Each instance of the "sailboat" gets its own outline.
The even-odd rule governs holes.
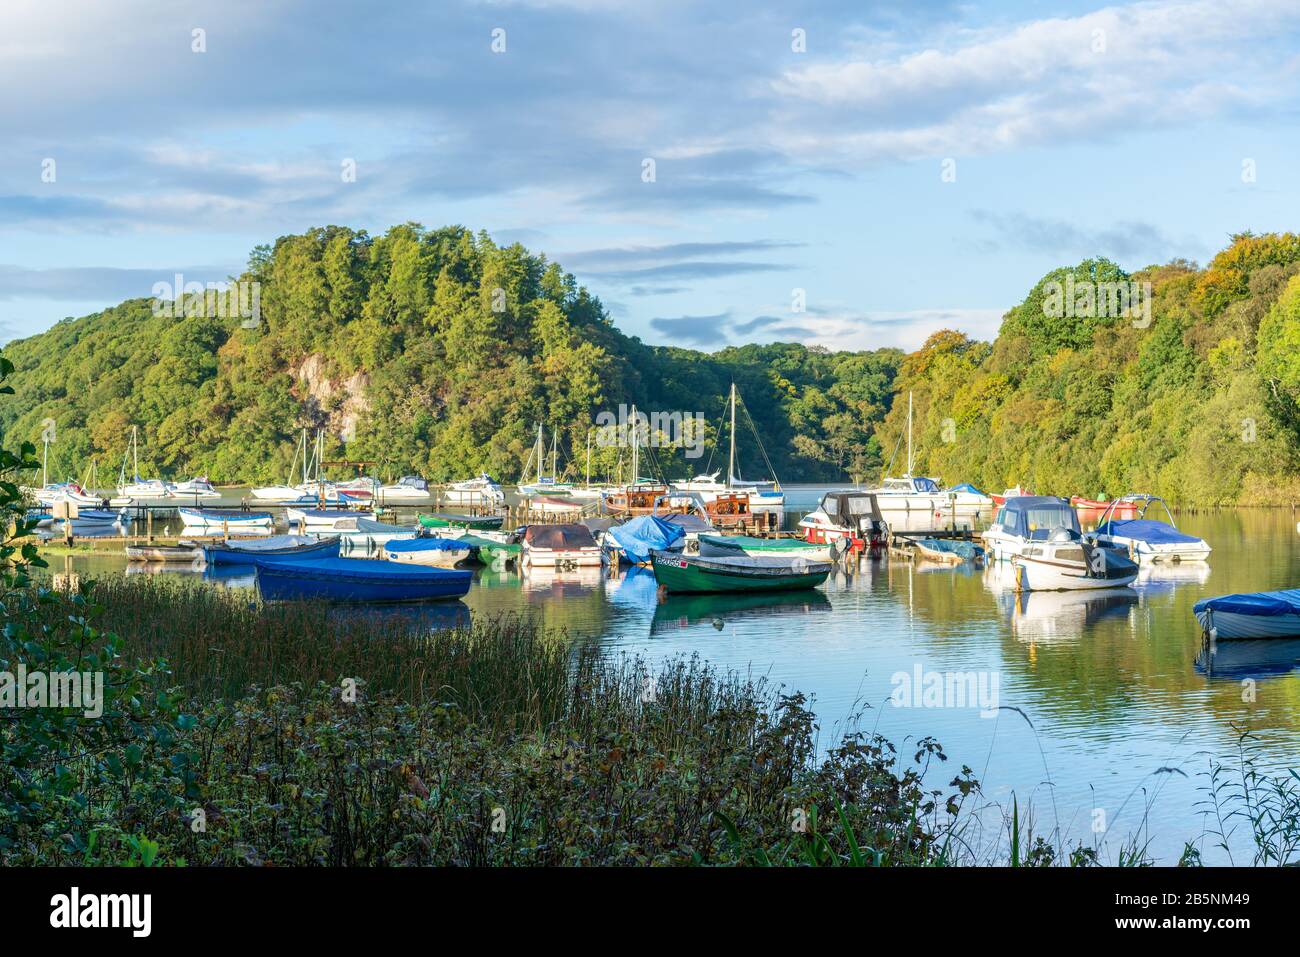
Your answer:
[[[583,487],[574,487],[569,490],[569,496],[575,499],[588,500],[598,500],[609,490],[591,486],[591,430],[588,428],[586,456],[585,483]]]
[[[690,479],[672,483],[673,490],[699,493],[706,503],[714,503],[719,496],[748,496],[749,512],[759,514],[766,512],[781,514],[784,507],[784,495],[774,474],[772,482],[746,482],[736,475],[736,414],[738,395],[734,381],[730,388],[729,400],[730,420],[729,438],[730,442],[726,482],[719,481],[719,472],[703,473]],[[766,455],[751,418],[749,423],[765,459]]]
[[[639,477],[639,451],[641,442],[636,405],[631,407],[631,467],[628,485],[605,492],[602,497],[607,512],[634,516],[657,513],[661,501],[669,495],[668,485]]]
[[[42,465],[42,484],[40,488],[22,487],[20,491],[43,506],[52,506],[60,502],[71,502],[81,506],[100,506],[103,500],[86,491],[87,483],[79,484],[71,480],[61,483],[48,483],[48,451],[49,441],[47,436],[44,441]]]
[[[315,500],[314,496],[308,495],[305,489],[308,478],[307,439],[307,431],[304,427],[291,464],[288,477],[285,484],[251,488],[251,494],[254,499],[267,502],[304,504]],[[297,485],[292,484],[295,471],[301,458],[301,484]]]
[[[119,477],[117,492],[120,497],[129,499],[136,503],[146,500],[166,500],[174,497],[168,485],[160,479],[144,479],[140,477],[138,465],[138,428],[132,425],[132,436],[129,450],[125,453]],[[133,469],[131,481],[127,481],[126,465],[130,459]]]
[[[884,478],[880,487],[867,490],[876,496],[880,511],[915,511],[936,512],[950,506],[950,495],[942,490],[939,483],[931,478],[912,475],[913,463],[912,430],[913,414],[912,393],[909,391],[907,427],[907,470],[903,478]]]
[[[543,495],[554,496],[562,496],[570,494],[574,488],[571,484],[557,481],[558,430],[553,430],[553,439],[551,455],[551,476],[544,476],[545,452],[543,425],[539,421],[536,442],[523,471],[527,472],[530,463],[536,458],[536,481],[518,486],[519,494],[525,496]]]

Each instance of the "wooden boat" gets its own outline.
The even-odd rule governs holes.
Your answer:
[[[133,545],[125,547],[125,554],[130,562],[184,562],[188,563],[203,558],[203,550],[199,547],[183,545]]]
[[[218,528],[233,527],[271,527],[275,523],[271,512],[249,511],[232,508],[179,507],[177,510],[185,527],[213,527]]]
[[[1122,500],[1107,501],[1093,500],[1076,495],[1070,497],[1069,501],[1072,507],[1085,512],[1104,512],[1109,507],[1114,505],[1114,515],[1133,515],[1137,508],[1136,503]]]
[[[1080,537],[1076,530],[1058,526],[1045,540],[1028,542],[1012,559],[1017,591],[1049,591],[1105,589],[1131,585],[1138,575],[1138,565],[1119,551],[1091,544]]]
[[[657,509],[657,500],[667,497],[669,493],[667,486],[654,483],[639,483],[635,485],[623,488],[604,496],[605,507],[608,512],[632,516],[655,514]],[[657,510],[661,513],[665,510],[661,502]]]
[[[845,540],[841,539],[827,543],[812,543],[802,539],[784,538],[769,539],[746,536],[723,536],[702,533],[698,537],[700,557],[801,557],[807,560],[825,562],[834,561],[847,546]]]
[[[392,539],[383,545],[383,555],[389,561],[433,567],[450,568],[470,557],[472,549],[470,545],[455,538],[428,537]]]
[[[716,528],[731,528],[748,526],[755,523],[756,519],[750,507],[750,497],[747,493],[731,492],[716,495],[711,502],[706,500],[705,506],[709,520]]]
[[[983,560],[984,554],[983,548],[970,542],[931,538],[913,540],[912,544],[918,556],[924,560],[944,564],[958,565],[968,561],[978,562]]]
[[[418,513],[417,520],[422,527],[429,528],[462,528],[474,530],[489,529],[499,529],[503,523],[503,516],[499,515],[475,516],[444,513]]]
[[[532,525],[525,529],[521,550],[523,567],[545,567],[560,568],[593,567],[602,565],[604,560],[603,551],[588,528],[580,524],[560,524],[556,525]]]
[[[339,537],[318,538],[302,535],[281,535],[261,539],[239,540],[227,539],[217,543],[203,546],[203,555],[207,562],[214,565],[254,565],[258,559],[275,558],[291,558],[314,559],[339,557],[340,541]]]
[[[336,602],[409,602],[461,598],[468,592],[472,579],[472,572],[394,563],[386,560],[329,558],[297,561],[278,559],[259,560],[255,566],[258,588],[266,601],[293,600],[320,600]]]
[[[655,553],[652,557],[652,566],[657,582],[669,592],[737,592],[780,591],[813,588],[825,581],[833,567],[830,562],[811,562],[801,558],[765,557],[709,558],[676,554]]]
[[[1194,604],[1193,611],[1204,633],[1218,639],[1255,639],[1300,636],[1300,590],[1279,590],[1281,591],[1235,594],[1204,599]]]

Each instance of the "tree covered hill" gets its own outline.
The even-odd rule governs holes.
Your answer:
[[[197,299],[176,304],[176,316],[158,315],[153,299],[132,300],[7,346],[15,395],[0,405],[4,439],[37,441],[52,419],[51,477],[78,476],[94,457],[105,480],[114,477],[134,424],[141,430],[141,471],[173,477],[204,472],[220,483],[283,480],[300,428],[327,430],[327,459],[373,460],[386,478],[410,471],[447,481],[485,470],[506,481],[519,477],[541,421],[560,432],[560,472],[580,479],[596,414],[635,403],[640,410],[700,413],[711,449],[697,461],[660,449],[641,471],[674,478],[726,463],[716,450],[730,382],[736,382],[777,473],[785,481],[877,480],[883,470],[903,472],[908,392],[913,395],[916,472],[997,490],[1019,483],[1044,493],[1100,496],[1141,489],[1191,504],[1300,502],[1300,236],[1240,234],[1203,269],[1182,260],[1129,273],[1101,258],[1048,273],[1007,316],[993,344],[950,331],[935,333],[919,351],[836,352],[793,344],[747,345],[712,353],[648,345],[615,329],[601,303],[553,262],[456,226],[434,230],[407,223],[376,237],[341,227],[315,229],[254,250],[242,281],[260,283],[260,321],[245,329],[234,307],[188,315]],[[767,470],[748,427],[737,429],[742,472],[753,478]],[[620,449],[594,447],[592,476],[601,478],[619,462]],[[1134,293],[1120,314],[1114,290]]]
[[[535,440],[537,422],[560,431],[560,472],[574,478],[584,473],[588,434],[599,412],[635,403],[641,411],[699,413],[715,441],[733,379],[778,473],[785,480],[831,481],[877,473],[881,464],[874,431],[889,405],[901,352],[837,353],[786,344],[730,348],[714,354],[649,346],[616,330],[601,303],[554,262],[457,227],[432,230],[406,223],[377,238],[342,227],[315,229],[254,250],[241,281],[260,284],[260,321],[245,329],[235,302],[190,296],[162,315],[151,298],[132,300],[7,346],[16,394],[0,406],[0,426],[6,439],[38,441],[52,419],[51,478],[80,475],[93,457],[105,485],[115,476],[134,425],[140,429],[141,473],[171,476],[205,473],[218,483],[283,481],[300,428],[326,429],[327,459],[372,460],[385,477],[415,471],[437,480],[455,480],[485,470],[503,479],[517,478]],[[660,449],[642,470],[680,478],[707,465],[713,442],[700,460]],[[767,470],[748,427],[737,429],[742,472],[754,477]],[[620,449],[593,447],[593,476],[602,476],[619,462]],[[712,468],[725,467],[725,454],[713,456]]]
[[[1201,504],[1290,504],[1300,496],[1300,236],[1241,234],[1203,270],[1181,261],[1128,274],[1103,259],[1049,273],[1005,318],[995,343],[974,342],[959,333],[941,332],[904,360],[895,384],[900,392],[914,394],[914,432],[919,446],[917,471],[1002,489],[1018,482],[1044,494],[1114,495],[1145,490],[1179,502]],[[1100,316],[1087,307],[1068,317],[1047,305],[1067,282],[1084,291],[1110,283],[1151,283],[1150,313]],[[880,431],[882,447],[892,451],[905,429],[906,403],[895,402]]]

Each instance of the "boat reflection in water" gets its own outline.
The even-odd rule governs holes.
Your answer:
[[[379,625],[406,624],[416,631],[446,631],[453,628],[469,628],[473,623],[468,606],[458,598],[453,601],[396,602],[379,605],[358,604],[354,605],[331,605],[328,616],[336,620],[356,621],[361,620]]]
[[[719,630],[744,619],[804,616],[830,610],[831,602],[822,591],[811,589],[785,592],[685,594],[666,595],[655,608],[651,629],[652,635],[684,630],[702,623],[710,623]]]
[[[658,584],[652,571],[645,566],[622,566],[617,573],[611,573],[605,582],[604,588],[606,599],[612,604],[636,608],[649,609],[655,607]]]
[[[1203,584],[1208,581],[1211,571],[1210,563],[1202,561],[1192,562],[1165,562],[1141,564],[1135,585],[1149,593],[1171,591],[1183,584]]]
[[[201,557],[189,562],[130,562],[122,573],[128,576],[139,575],[152,575],[173,574],[191,576],[202,576],[207,566]]]
[[[524,567],[520,575],[522,591],[530,597],[570,598],[588,594],[600,588],[607,571],[603,566],[582,566],[569,569],[536,566]]]
[[[1139,602],[1139,594],[1131,586],[1084,591],[1016,592],[1014,570],[1008,563],[995,563],[984,572],[985,587],[993,593],[1003,614],[1009,616],[1012,635],[1024,641],[1047,641],[1077,639],[1089,628],[1105,619],[1126,619]]]
[[[1239,680],[1243,678],[1283,675],[1295,670],[1300,663],[1300,638],[1290,639],[1235,640],[1204,641],[1194,664],[1196,671],[1208,678]]]

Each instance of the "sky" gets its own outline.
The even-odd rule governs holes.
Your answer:
[[[766,0],[458,0],[364,4],[331,0],[4,0],[0,7],[0,301],[0,342],[151,292],[156,282],[219,280],[239,272],[253,246],[318,225],[341,224],[381,233],[394,223],[459,224],[546,254],[601,297],[618,327],[649,342],[713,350],[737,342],[797,341],[836,349],[915,348],[940,327],[991,340],[1002,317],[1050,269],[1102,255],[1130,270],[1180,257],[1204,264],[1234,233],[1300,229],[1300,4],[1292,0],[1175,0],[1103,6],[1077,2],[770,2]]]

